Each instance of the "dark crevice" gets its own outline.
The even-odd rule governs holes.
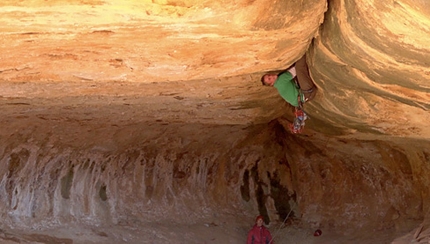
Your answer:
[[[250,201],[250,197],[249,180],[249,171],[247,170],[246,169],[243,175],[243,185],[241,185],[240,190],[242,198],[244,201],[248,202]]]
[[[70,192],[73,182],[74,172],[73,167],[74,169],[73,165],[69,170],[69,171],[61,180],[61,194],[63,198],[68,199],[70,198]]]

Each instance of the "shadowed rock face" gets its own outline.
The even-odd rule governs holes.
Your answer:
[[[430,68],[430,6],[428,1],[321,1],[186,1],[45,1],[17,2],[8,0],[0,2],[0,116],[0,203],[2,226],[42,227],[68,223],[131,226],[153,221],[189,222],[220,215],[246,216],[251,220],[258,213],[264,215],[266,223],[284,220],[287,215],[311,227],[328,228],[412,229],[423,219],[429,208],[430,118]],[[316,99],[304,106],[310,117],[303,134],[293,136],[287,129],[293,110],[270,88],[261,86],[260,77],[263,72],[287,68],[304,54],[308,55],[309,70],[319,90]]]

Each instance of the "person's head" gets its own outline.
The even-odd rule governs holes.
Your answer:
[[[257,216],[256,220],[256,224],[259,228],[260,227],[262,226],[264,221],[263,220],[263,216],[259,215],[260,216]]]
[[[270,73],[266,73],[268,74],[263,75],[261,79],[262,84],[266,86],[273,86],[276,81],[278,77],[278,75],[276,74]]]

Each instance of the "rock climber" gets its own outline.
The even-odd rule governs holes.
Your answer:
[[[305,55],[286,70],[278,74],[268,73],[262,76],[261,81],[263,85],[275,87],[278,91],[282,98],[290,104],[295,107],[295,120],[291,128],[290,128],[293,133],[300,133],[304,126],[304,122],[307,118],[306,114],[303,110],[303,104],[311,100],[316,96],[317,88],[314,84],[310,76],[308,66],[306,62],[306,55]]]
[[[273,242],[272,237],[270,232],[263,224],[263,216],[259,215],[256,219],[255,224],[251,230],[249,231],[247,239],[247,244],[273,244]]]
[[[306,55],[302,56],[298,61],[285,71],[278,74],[268,73],[262,76],[261,80],[263,85],[275,87],[278,91],[281,96],[286,101],[295,107],[300,106],[300,102],[304,103],[313,99],[317,91],[317,87],[314,84],[310,76],[308,66],[306,60]]]

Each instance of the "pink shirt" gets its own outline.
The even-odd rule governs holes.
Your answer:
[[[264,226],[258,227],[257,225],[253,225],[255,226],[249,231],[247,240],[247,244],[273,244],[272,237],[269,231]]]

